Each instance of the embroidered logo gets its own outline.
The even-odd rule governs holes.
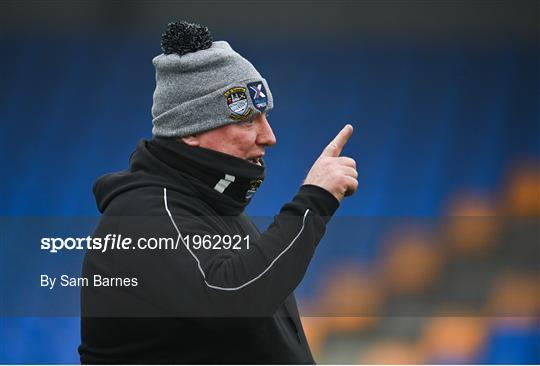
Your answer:
[[[261,112],[265,110],[268,102],[267,93],[263,84],[261,81],[258,81],[247,84],[252,101],[254,106]]]
[[[226,98],[228,107],[232,112],[229,116],[231,119],[239,121],[245,119],[250,116],[253,110],[248,106],[248,102],[246,94],[246,88],[242,87],[234,87],[229,89],[223,94]]]
[[[249,182],[250,186],[250,187],[246,193],[245,200],[246,201],[250,200],[256,192],[258,188],[259,188],[263,181],[263,179],[257,178],[259,179],[254,179]]]

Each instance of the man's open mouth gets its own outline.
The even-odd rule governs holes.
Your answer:
[[[246,159],[250,162],[256,165],[262,166],[263,165],[262,160],[262,158],[253,158],[249,159]]]

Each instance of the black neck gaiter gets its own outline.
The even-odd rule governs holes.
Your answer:
[[[264,179],[265,168],[236,157],[216,151],[199,147],[192,147],[174,138],[165,138],[155,137],[147,143],[148,151],[170,167],[194,178],[217,193],[227,196],[242,206],[246,206]]]

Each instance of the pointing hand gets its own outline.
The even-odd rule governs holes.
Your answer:
[[[328,191],[340,202],[346,196],[353,194],[358,189],[358,174],[356,170],[356,162],[352,158],[340,156],[343,148],[352,134],[354,128],[348,123],[329,144],[325,148],[310,170],[303,184],[309,184],[318,186]]]

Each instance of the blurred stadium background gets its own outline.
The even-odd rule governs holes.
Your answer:
[[[273,216],[294,193],[321,149],[345,123],[352,123],[356,130],[344,153],[357,159],[360,176],[359,193],[344,202],[296,295],[302,308],[303,320],[316,360],[322,363],[483,363],[540,364],[540,224],[540,54],[539,1],[297,1],[247,2],[189,1],[185,2],[141,1],[1,1],[0,6],[0,84],[2,167],[0,216],[96,216],[97,212],[90,189],[97,175],[124,168],[138,139],[151,136],[150,109],[155,79],[151,59],[160,52],[159,37],[168,21],[183,19],[208,25],[216,40],[224,39],[256,65],[269,82],[277,103],[270,119],[279,142],[268,154],[268,178],[247,212],[254,216]],[[0,363],[78,363],[79,318],[1,317],[0,322]],[[10,258],[0,258],[1,265],[7,265]]]

